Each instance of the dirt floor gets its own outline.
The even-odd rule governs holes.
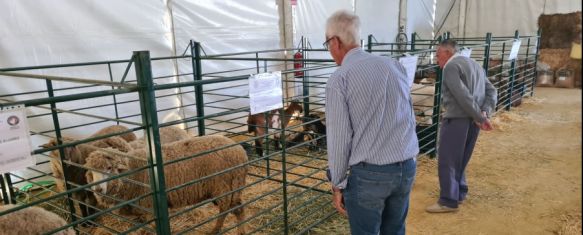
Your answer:
[[[581,195],[582,177],[581,120],[581,89],[536,88],[535,97],[526,99],[522,105],[508,113],[499,113],[495,119],[496,130],[491,132],[483,132],[480,136],[473,156],[467,170],[468,181],[470,189],[468,198],[456,213],[444,214],[429,214],[424,211],[425,207],[435,202],[438,196],[438,186],[436,160],[423,157],[419,159],[416,182],[412,191],[409,215],[407,221],[407,234],[581,234]],[[347,221],[339,216],[334,216],[332,220],[314,229],[312,234],[349,234]]]

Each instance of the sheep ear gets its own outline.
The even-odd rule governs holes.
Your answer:
[[[92,171],[88,170],[87,171],[85,175],[87,182],[88,183],[92,183],[93,181],[93,176]]]
[[[125,164],[119,164],[118,163],[117,168],[120,173],[123,172],[127,171],[129,169],[127,165]]]
[[[44,148],[48,148],[56,146],[57,142],[58,141],[54,138],[52,139],[47,143],[39,146],[40,147]]]

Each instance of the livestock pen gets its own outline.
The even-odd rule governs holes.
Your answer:
[[[33,85],[10,94],[1,94],[1,107],[25,106],[35,147],[57,138],[56,145],[32,150],[37,164],[20,171],[13,171],[3,175],[2,191],[4,203],[15,203],[21,206],[0,212],[0,217],[29,206],[41,206],[69,220],[68,225],[54,231],[44,231],[52,233],[72,227],[81,234],[111,234],[139,232],[166,234],[183,234],[209,232],[218,218],[240,209],[245,209],[244,219],[239,222],[229,216],[219,233],[236,233],[243,227],[248,234],[303,233],[335,213],[329,201],[325,175],[326,153],[319,140],[325,137],[323,133],[309,133],[310,140],[302,139],[288,147],[284,137],[280,150],[265,145],[264,155],[258,157],[251,146],[255,139],[261,138],[273,143],[274,136],[303,133],[304,126],[321,120],[304,121],[296,114],[286,129],[280,128],[261,136],[253,136],[248,133],[247,119],[249,111],[248,80],[250,74],[277,71],[282,71],[285,105],[295,99],[303,102],[307,111],[323,105],[323,94],[290,94],[296,86],[303,90],[323,88],[325,82],[309,81],[308,75],[315,80],[330,74],[325,69],[336,67],[330,59],[300,59],[304,68],[292,69],[294,60],[291,56],[298,48],[214,55],[206,55],[199,43],[191,42],[183,55],[153,58],[145,51],[134,52],[130,60],[122,60],[1,69],[2,84],[8,84],[16,79],[29,79]],[[71,149],[132,132],[145,140],[149,158],[141,159],[115,149],[93,149],[122,157],[128,161],[144,161],[141,167],[122,170],[114,173],[88,167],[82,163],[66,159]],[[233,146],[241,146],[248,152],[248,161],[178,185],[168,186],[168,176],[181,177],[164,169],[177,169],[194,158],[200,158]],[[182,156],[178,159],[166,161],[160,142],[160,130],[169,126],[181,127],[193,136],[222,135],[240,142],[211,149],[203,149],[193,156]],[[183,188],[221,187],[204,183],[243,168],[247,170],[245,186],[226,190],[222,195],[203,196],[199,201],[185,207],[173,207],[168,195],[174,192],[188,197]],[[146,194],[132,195],[129,200],[110,196],[108,191],[95,191],[105,183],[112,185],[119,182],[145,188]],[[65,171],[63,180],[67,183],[64,191],[58,191],[51,182],[55,180],[50,168],[51,162],[48,154],[56,150],[57,161]],[[86,184],[80,184],[68,177],[67,169],[97,172],[106,176]],[[79,200],[72,194],[86,191],[113,202],[106,205]],[[242,202],[219,213],[213,205],[242,193]],[[124,125],[128,130],[96,136],[91,136],[100,129],[112,125]],[[79,212],[82,205],[94,209],[95,213],[83,214]],[[218,64],[233,68],[228,71],[212,70]],[[147,181],[136,180],[140,174],[150,175]],[[204,165],[186,171],[204,171]]]
[[[312,125],[324,123],[326,81],[336,67],[326,50],[311,46],[306,38],[295,48],[207,55],[200,43],[191,41],[181,56],[151,57],[148,51],[134,52],[130,59],[121,60],[0,69],[0,84],[9,84],[16,79],[29,81],[30,86],[15,88],[14,94],[0,94],[0,107],[24,106],[30,125],[30,138],[35,147],[56,138],[55,145],[32,149],[37,165],[1,175],[3,204],[18,204],[15,208],[0,212],[0,217],[31,206],[41,206],[68,220],[68,225],[47,233],[73,228],[80,234],[125,234],[137,232],[165,234],[184,234],[210,232],[215,222],[225,215],[244,208],[245,216],[238,222],[234,216],[227,216],[219,234],[230,234],[242,231],[251,234],[304,234],[336,213],[330,202],[329,186],[325,174],[327,163],[325,133],[314,129]],[[433,59],[435,42],[424,42],[414,39],[407,43],[407,54],[419,56],[417,72],[422,78],[434,73],[435,81],[426,80],[411,93],[418,98],[415,102],[420,146],[423,154],[435,154],[439,121],[441,73]],[[250,111],[248,90],[249,74],[281,71],[284,107],[279,110],[279,127],[250,125],[247,119]],[[71,149],[130,134],[144,139],[147,158],[139,158],[119,149],[87,148],[118,156],[125,161],[143,161],[141,167],[111,171],[104,171],[67,158]],[[191,136],[222,135],[233,139],[235,143],[207,149],[171,160],[165,160],[161,130],[172,126],[186,130]],[[178,177],[176,173],[168,171],[223,150],[243,147],[248,155],[247,162],[212,172],[205,176],[169,186],[167,176]],[[183,194],[184,189],[219,186],[204,184],[216,177],[222,177],[240,169],[247,169],[245,185],[227,189],[218,195],[207,195],[189,206],[173,206],[176,202],[168,199],[170,193]],[[63,169],[97,172],[105,177],[86,183],[80,183],[65,172],[62,179],[67,183],[62,191],[57,189],[51,166],[55,161]],[[106,183],[114,185],[120,182],[144,188],[147,193],[122,199],[97,189]],[[370,39],[365,47],[369,52],[400,58],[403,50],[395,51],[392,44],[371,43]],[[490,43],[463,44],[475,50],[473,55],[489,61]],[[107,205],[81,200],[74,194],[88,192],[113,202]],[[213,206],[241,194],[241,203],[220,211]],[[106,134],[94,135],[99,130],[110,125],[122,125],[128,129]],[[301,114],[285,112],[292,102],[302,104]],[[256,142],[263,140],[262,155],[257,154]],[[264,134],[250,133],[251,128],[265,128]],[[502,54],[507,53],[507,40],[502,42]],[[536,52],[526,61],[536,64]],[[203,166],[186,169],[190,171],[204,171]],[[141,174],[148,174],[147,181],[137,180]],[[92,208],[94,212],[82,213],[82,207]],[[267,112],[260,115],[268,120],[272,114]],[[274,146],[277,141],[282,145],[279,149]],[[533,94],[531,88],[523,94]],[[140,213],[126,213],[129,209]]]
[[[534,86],[536,82],[536,64],[538,60],[538,53],[540,37],[540,30],[535,36],[520,36],[517,30],[514,36],[503,36],[493,37],[489,32],[484,37],[462,38],[453,38],[450,33],[445,33],[434,39],[421,39],[415,32],[411,36],[411,40],[406,43],[405,47],[399,48],[398,43],[378,42],[373,35],[369,35],[367,43],[362,46],[369,52],[397,58],[414,55],[418,56],[417,67],[411,92],[413,105],[416,112],[417,124],[417,131],[421,152],[432,156],[436,155],[437,135],[439,116],[443,110],[441,108],[441,70],[437,65],[435,54],[438,43],[443,40],[450,38],[457,41],[461,50],[470,50],[470,57],[482,65],[487,72],[487,76],[498,92],[498,100],[495,112],[503,109],[508,110],[521,104],[522,97],[534,95]],[[520,41],[519,49],[515,59],[508,59],[512,46],[515,41]]]

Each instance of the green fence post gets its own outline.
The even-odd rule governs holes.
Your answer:
[[[527,76],[527,70],[529,62],[529,54],[531,37],[528,37],[527,40],[526,52],[524,62],[522,66],[521,72],[521,76],[523,77],[520,91],[521,97],[523,97],[526,91],[527,85],[527,80],[530,80],[531,84],[532,83],[535,81],[532,79],[528,79]],[[532,86],[529,88],[531,89],[534,87]]]
[[[437,147],[439,126],[441,106],[441,89],[443,76],[442,75],[442,69],[438,67],[437,72],[437,76],[435,84],[434,93],[434,102],[432,116],[432,123],[433,127],[431,127],[431,132],[434,137],[430,139],[436,140],[430,146],[433,150],[429,153],[431,158],[437,156]]]
[[[310,103],[309,96],[309,76],[308,72],[306,68],[307,64],[304,62],[307,58],[307,50],[306,50],[308,46],[308,39],[304,37],[302,41],[302,46],[301,44],[302,52],[302,69],[304,70],[303,74],[302,79],[303,97],[304,96],[303,100],[304,112],[304,116],[307,116],[309,113],[309,101]]]
[[[411,51],[414,52],[415,50],[415,46],[416,38],[417,34],[414,32],[413,34],[412,32],[411,39]]]
[[[203,118],[204,116],[204,107],[203,92],[203,88],[201,84],[197,84],[195,87],[195,97],[196,111],[198,131],[198,136],[205,136],[205,123]],[[191,39],[190,43],[193,71],[194,81],[202,81],[201,54],[200,49],[201,47],[200,43],[192,40]]]
[[[61,145],[63,144],[62,140],[62,136],[61,129],[56,105],[55,101],[50,103],[51,111],[51,115],[57,140],[57,145]],[[69,213],[71,213],[71,222],[75,222],[77,220],[75,214],[75,207],[72,198],[72,193],[67,193],[67,203],[69,207]],[[58,148],[61,167],[64,173],[67,168],[65,161],[65,152],[63,148]],[[48,97],[54,97],[54,92],[53,88],[52,81],[47,78],[45,81],[47,89]],[[11,183],[9,175],[6,175],[7,185],[9,186],[8,189],[11,195],[11,197],[15,204]],[[69,180],[66,174],[63,174],[63,179],[65,183],[65,190],[68,191],[72,189],[69,183],[68,184]]]
[[[116,123],[119,125],[120,122],[118,121],[120,120],[119,117],[118,106],[117,99],[115,94],[113,94],[114,108],[116,119]],[[114,82],[112,73],[111,64],[109,61],[107,64],[108,66],[108,70],[111,83],[112,82]],[[112,91],[114,89],[116,88],[113,86],[111,86]]]
[[[492,35],[489,31],[486,35],[486,43],[484,55],[483,67],[485,70],[486,75],[488,78],[489,70],[489,65],[490,55],[491,45]]]
[[[537,67],[539,55],[540,45],[541,31],[540,27],[537,31],[536,40],[536,47],[534,69],[534,76],[532,81],[530,94],[531,98],[534,94],[534,91],[536,83],[536,81],[538,78],[538,72]]]
[[[150,185],[153,192],[155,219],[157,234],[170,234],[170,226],[164,172],[164,164],[162,155],[159,131],[154,84],[152,78],[151,64],[149,51],[134,51],[135,64],[135,68],[137,80],[142,120],[142,124],[145,129],[145,134],[149,149],[150,156],[148,159],[150,179]]]
[[[516,58],[511,61],[510,82],[509,80],[508,95],[509,97],[507,103],[506,109],[508,112],[511,108],[512,104],[512,98],[514,89],[515,75],[515,70],[517,58]],[[519,37],[519,33],[516,29],[514,39],[516,39],[520,40]]]
[[[4,178],[2,174],[0,174],[0,186],[2,194],[2,202],[5,204],[9,204],[9,198],[7,190],[8,186],[7,185],[4,181]]]
[[[280,135],[284,141],[281,144],[282,151],[281,153],[282,161],[281,165],[282,173],[282,185],[283,197],[284,205],[283,203],[284,223],[284,233],[285,235],[289,234],[289,225],[288,204],[287,181],[287,169],[286,164],[287,166],[286,155],[286,147],[285,129],[288,128],[286,123],[284,121],[285,117],[280,117],[281,127]],[[279,110],[282,115],[285,115],[285,111],[283,107]]]
[[[367,51],[370,53],[372,53],[372,40],[373,36],[374,35],[370,34],[368,36]]]

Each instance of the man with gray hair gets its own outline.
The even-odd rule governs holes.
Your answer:
[[[330,77],[326,86],[326,109],[328,162],[333,193],[333,203],[338,212],[348,217],[352,234],[405,234],[405,221],[408,210],[410,192],[415,177],[416,165],[416,156],[419,151],[418,142],[415,130],[415,120],[405,68],[395,59],[373,55],[362,50],[359,45],[359,17],[347,11],[337,11],[327,21],[325,46],[339,67]]]
[[[426,211],[432,213],[453,212],[458,210],[458,205],[464,201],[468,192],[468,188],[465,175],[465,169],[470,159],[480,130],[488,131],[493,129],[489,119],[490,115],[496,104],[497,91],[486,77],[484,69],[476,62],[470,58],[459,55],[457,42],[448,39],[441,42],[438,46],[436,57],[443,74],[442,96],[445,112],[442,117],[439,133],[438,160],[438,172],[440,187],[440,196],[438,202],[426,208]]]

